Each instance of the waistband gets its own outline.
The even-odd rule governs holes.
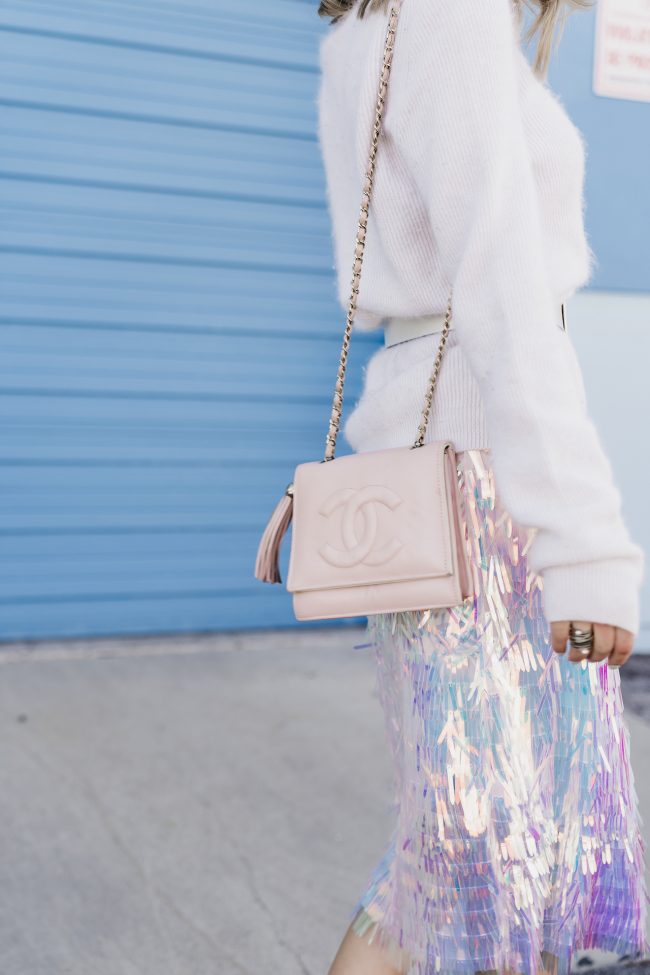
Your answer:
[[[388,347],[411,339],[441,332],[444,325],[445,313],[415,317],[392,317],[386,320],[384,327],[384,344]],[[563,331],[567,331],[566,303],[562,303],[558,308],[556,325]],[[453,319],[449,329],[454,331]]]

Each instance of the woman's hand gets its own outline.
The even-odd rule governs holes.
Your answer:
[[[586,659],[590,662],[599,663],[608,658],[608,666],[619,667],[626,663],[632,653],[634,644],[634,633],[625,629],[600,623],[593,623],[582,621],[573,621],[576,628],[586,630],[593,628],[594,635],[592,652],[586,658],[576,649],[570,646],[569,661],[576,663]],[[555,621],[550,624],[553,650],[558,653],[565,653],[569,635],[569,621]]]

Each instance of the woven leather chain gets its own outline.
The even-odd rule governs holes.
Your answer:
[[[351,290],[333,398],[328,431],[326,438],[324,461],[334,460],[342,412],[344,386],[350,341],[356,311],[372,193],[376,164],[376,158],[382,125],[400,7],[398,3],[391,8],[385,42],[382,69],[380,77],[368,162],[363,185],[354,256]],[[419,447],[423,445],[444,350],[450,329],[451,313],[451,299],[450,295],[438,350],[428,384],[416,438],[412,446]]]

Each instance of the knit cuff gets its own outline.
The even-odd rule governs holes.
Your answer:
[[[579,620],[607,624],[629,630],[636,635],[640,627],[639,567],[635,560],[621,558],[588,563],[546,567],[542,573],[545,614],[548,621]]]

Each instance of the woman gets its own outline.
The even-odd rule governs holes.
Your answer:
[[[378,686],[396,770],[396,826],[390,843],[357,904],[329,975],[568,972],[575,948],[596,947],[627,955],[646,951],[642,843],[617,669],[629,658],[638,628],[643,554],[627,533],[612,472],[587,411],[580,370],[564,321],[564,302],[589,279],[593,261],[583,227],[583,139],[543,79],[554,25],[564,0],[537,0],[539,44],[533,69],[520,48],[520,12],[511,0],[404,0],[399,17],[376,170],[355,329],[385,328],[386,345],[371,355],[362,394],[343,430],[356,452],[412,443],[451,288],[452,327],[443,357],[427,439],[451,439],[456,449],[477,596],[448,611],[371,615],[367,626],[376,651]],[[341,303],[346,304],[360,196],[390,10],[382,0],[322,0],[320,12],[333,20],[321,48],[320,137],[326,171]]]

